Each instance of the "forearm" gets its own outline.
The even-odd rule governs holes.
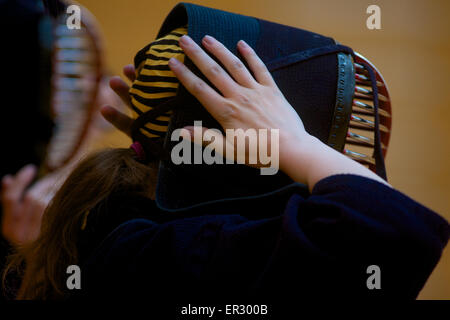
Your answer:
[[[339,174],[354,174],[372,179],[390,186],[387,182],[364,166],[349,158],[328,146],[313,136],[307,134],[301,139],[293,139],[282,146],[285,150],[280,150],[280,169],[295,181],[306,184],[311,192],[317,182],[329,176]]]

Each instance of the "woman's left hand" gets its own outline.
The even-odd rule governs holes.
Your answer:
[[[127,136],[131,137],[131,130],[134,119],[125,114],[118,110],[118,108],[110,105],[105,105],[101,107],[100,111],[103,117],[110,123],[120,131],[127,135]],[[115,76],[110,79],[109,84],[111,88],[128,108],[132,109],[130,96],[129,93],[130,86],[119,76]],[[135,73],[135,69],[133,65],[127,65],[123,67],[123,72],[125,76],[129,81],[133,82],[136,78]]]

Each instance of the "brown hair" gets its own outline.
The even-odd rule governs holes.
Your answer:
[[[108,149],[94,153],[79,163],[66,180],[44,212],[40,234],[36,241],[20,248],[10,257],[10,261],[3,274],[3,283],[5,288],[9,274],[17,274],[21,279],[21,285],[15,299],[61,299],[65,297],[65,287],[66,269],[68,265],[77,264],[78,259],[77,240],[87,212],[103,202],[113,193],[123,193],[149,196],[153,190],[156,177],[154,167],[138,162],[135,158],[135,152],[131,149]]]

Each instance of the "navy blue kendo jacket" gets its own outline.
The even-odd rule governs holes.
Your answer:
[[[319,181],[309,195],[292,186],[277,194],[253,199],[242,200],[182,213],[161,212],[151,199],[123,195],[111,198],[102,208],[103,212],[96,221],[90,221],[79,242],[82,276],[82,289],[77,291],[75,297],[82,298],[144,299],[155,304],[153,299],[193,301],[197,298],[214,300],[248,298],[262,299],[317,298],[378,298],[415,299],[437,263],[448,240],[450,228],[448,222],[438,215],[400,192],[373,180],[354,175],[335,175]],[[366,282],[370,275],[367,270],[370,265],[379,266],[381,289],[368,289]]]

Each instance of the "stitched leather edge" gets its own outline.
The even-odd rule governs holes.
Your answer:
[[[342,53],[337,53],[338,61],[338,73],[336,97],[336,103],[328,140],[328,145],[341,153],[344,147],[351,113],[352,111],[352,103],[354,95],[355,81],[355,72],[352,59],[350,55]]]

